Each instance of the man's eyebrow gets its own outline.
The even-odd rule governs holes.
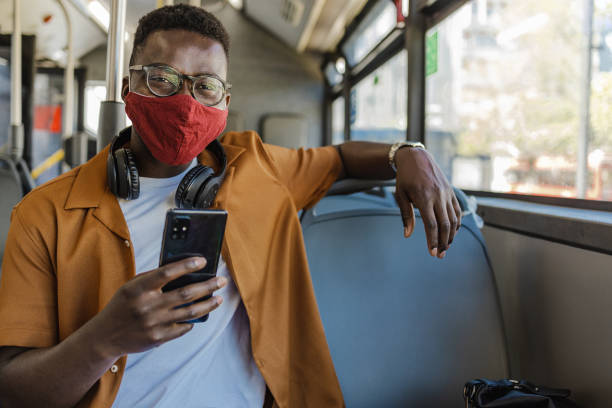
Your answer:
[[[227,81],[223,79],[218,75],[212,72],[204,71],[203,72],[199,72],[189,76],[195,76],[193,77],[202,76],[210,76],[220,80],[220,81],[225,82]],[[149,64],[141,64],[144,65],[165,66],[167,66],[177,71],[177,72],[181,72],[179,69],[169,64],[161,62],[153,62]]]
[[[193,75],[191,76],[210,76],[220,80],[223,82],[227,82],[224,80],[218,75],[214,73],[204,71],[206,72],[200,72]]]

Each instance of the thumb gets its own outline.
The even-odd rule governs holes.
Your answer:
[[[402,220],[404,227],[404,234],[405,238],[410,237],[414,229],[415,219],[413,205],[403,192],[397,191],[395,195],[396,200],[400,209]]]

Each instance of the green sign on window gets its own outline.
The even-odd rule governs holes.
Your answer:
[[[438,70],[438,32],[436,32],[432,35],[426,38],[426,77],[436,73]]]

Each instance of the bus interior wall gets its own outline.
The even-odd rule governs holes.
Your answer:
[[[612,255],[574,247],[485,225],[483,232],[496,279],[504,322],[510,359],[510,373],[513,378],[527,378],[535,383],[571,387],[575,400],[587,407],[609,407],[609,385],[612,381],[612,372],[608,369],[612,364],[612,327],[608,324],[612,301],[609,292],[612,282],[609,267],[612,263]]]

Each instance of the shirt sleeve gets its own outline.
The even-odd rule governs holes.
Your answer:
[[[18,207],[11,213],[11,223],[4,251],[0,279],[0,346],[41,347],[48,347],[57,343],[57,311],[56,278],[50,257],[41,235],[32,228],[28,228],[27,224],[20,217]]]
[[[342,162],[336,147],[328,146],[307,149],[301,148],[296,150],[268,144],[264,144],[266,150],[271,157],[277,169],[279,179],[288,189],[298,210],[311,207],[321,199],[336,180],[342,169]]]

